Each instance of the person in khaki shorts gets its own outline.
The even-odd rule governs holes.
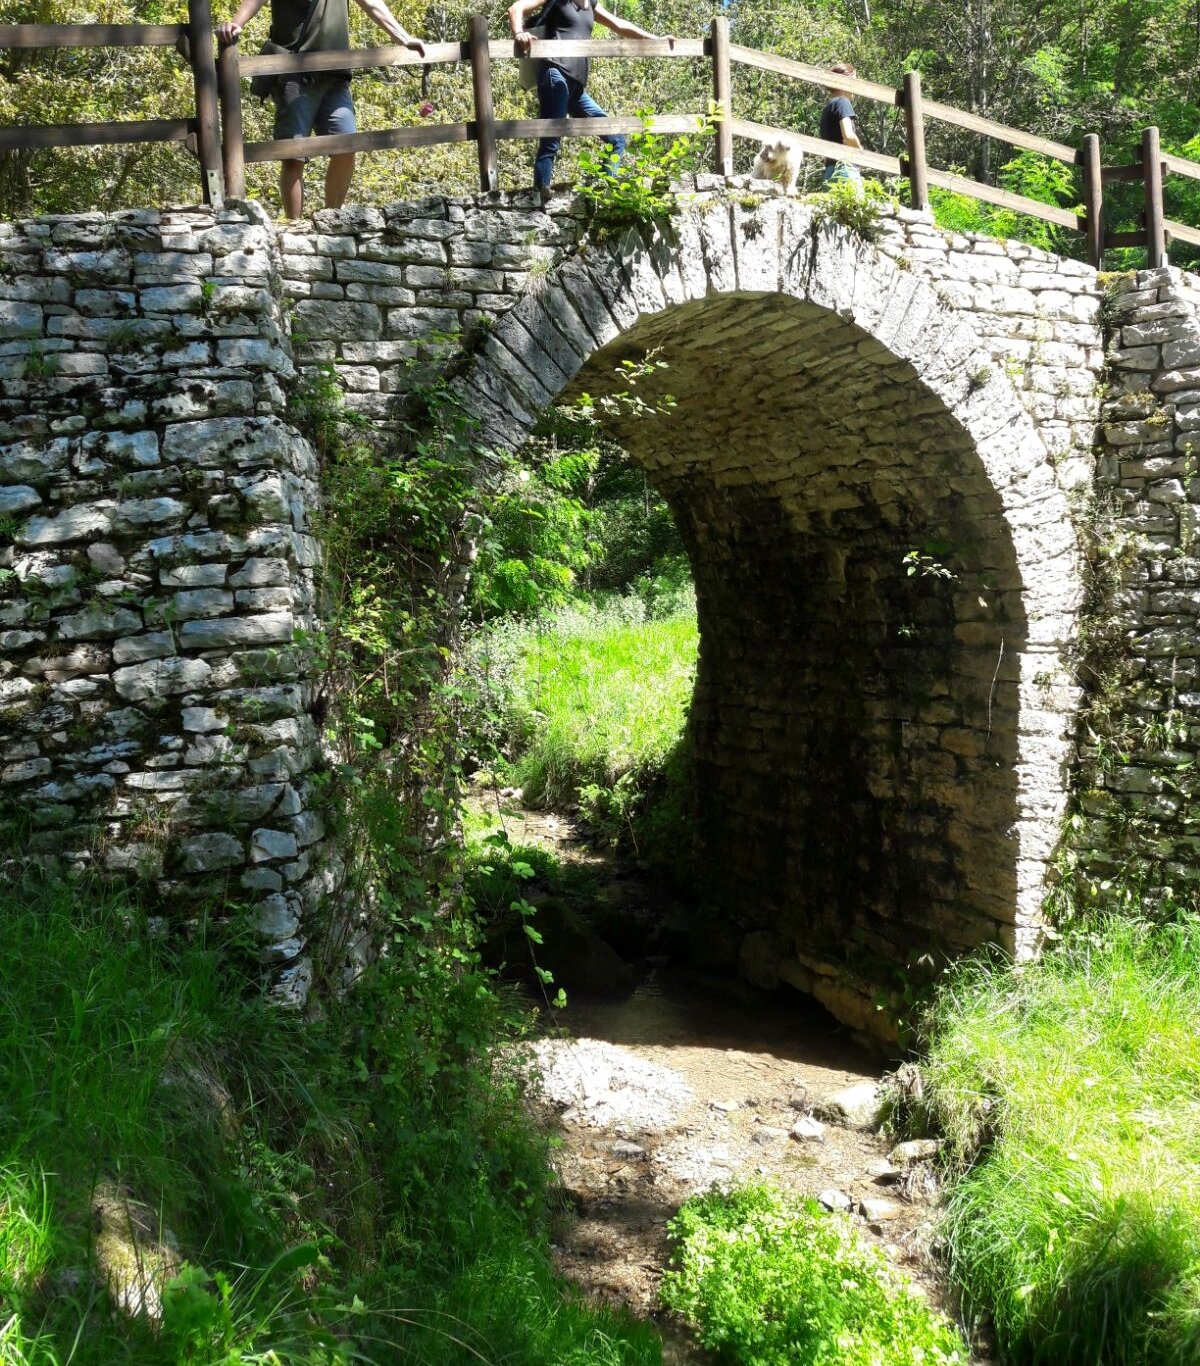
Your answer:
[[[274,137],[278,139],[356,132],[356,124],[348,72],[291,73],[276,81],[274,95],[276,110]],[[345,50],[350,48],[348,0],[270,0],[270,40],[296,53]],[[325,181],[325,208],[341,208],[349,190],[355,166],[355,153],[331,155]],[[422,56],[425,45],[406,31],[393,16],[384,0],[355,0],[362,10],[391,38]],[[291,159],[281,162],[280,185],[283,208],[289,220],[302,216],[303,159]],[[217,26],[217,36],[222,47],[237,42],[244,28],[268,0],[243,0],[232,19]]]

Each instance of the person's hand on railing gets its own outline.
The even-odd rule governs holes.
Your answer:
[[[242,26],[236,22],[226,21],[217,25],[215,30],[219,44],[223,48],[237,43],[242,31]]]
[[[422,40],[418,38],[410,36],[402,45],[422,57],[425,55],[425,46]]]
[[[517,53],[522,56],[528,56],[532,48],[534,39],[532,33],[525,31],[521,31],[514,35],[514,43]]]

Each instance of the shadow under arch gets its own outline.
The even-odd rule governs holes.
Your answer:
[[[648,406],[605,423],[667,498],[691,555],[702,647],[691,720],[696,774],[696,862],[704,897],[703,942],[756,981],[792,981],[859,1028],[879,1025],[871,997],[918,954],[953,954],[994,939],[1022,957],[1037,948],[1047,868],[1066,794],[1075,696],[1062,663],[1083,594],[1069,508],[1038,430],[967,325],[927,285],[854,236],[785,201],[765,201],[752,215],[732,204],[684,215],[663,232],[630,232],[620,243],[580,254],[503,317],[457,384],[490,442],[516,447],[545,403],[626,386],[613,371],[653,349],[666,364],[637,385]]]

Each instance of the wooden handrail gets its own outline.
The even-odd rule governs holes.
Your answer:
[[[134,24],[112,25],[90,24],[67,25],[19,24],[15,25],[0,25],[0,48],[89,48],[98,47],[175,46],[188,29],[186,25],[152,25]]]
[[[176,119],[26,126],[21,128],[0,128],[0,151],[61,147],[73,147],[163,142],[172,143],[185,143],[194,131],[194,119]]]
[[[869,98],[891,105],[898,104],[898,92],[893,88],[860,78],[831,73],[827,70],[774,54],[736,44],[730,44],[730,55],[733,62],[780,75],[784,75],[826,89],[837,89]]]
[[[1170,172],[1194,179],[1200,179],[1200,163],[1194,162],[1173,154],[1163,152],[1160,157],[1165,168]]]

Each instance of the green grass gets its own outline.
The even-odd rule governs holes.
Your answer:
[[[664,619],[646,620],[637,599],[619,599],[607,608],[578,607],[524,624],[510,624],[487,633],[477,645],[476,659],[486,658],[493,694],[499,698],[499,727],[512,759],[511,775],[530,803],[561,808],[581,799],[616,805],[660,774],[682,735],[693,684],[698,639],[694,611],[685,610]]]
[[[723,1192],[716,1190],[687,1202],[669,1226],[674,1245],[674,1268],[664,1277],[663,1303],[686,1317],[697,1329],[701,1342],[734,1366],[933,1366],[967,1362],[966,1350],[956,1328],[944,1316],[931,1310],[881,1255],[860,1241],[846,1218],[824,1212],[814,1201],[761,1184]]]
[[[662,1347],[650,1328],[584,1305],[551,1271],[546,1230],[555,1206],[544,1141],[526,1119],[519,1078],[494,1050],[516,1027],[471,950],[469,933],[444,923],[429,931],[412,922],[347,1002],[326,1002],[323,1018],[304,1020],[263,1002],[235,942],[196,926],[190,943],[162,943],[140,908],[84,884],[8,887],[0,896],[5,936],[0,971],[0,1361],[7,1366],[212,1366],[421,1361],[435,1366],[480,1361],[526,1366],[655,1366]],[[116,1310],[102,1269],[113,1253],[96,1202],[103,1195],[144,1215],[146,1243],[171,1242],[174,1264],[158,1278],[165,1306],[160,1328]],[[125,1248],[126,1267],[148,1254]]]
[[[992,1313],[998,1343],[1010,1362],[1053,1362],[1055,1366],[1194,1366],[1200,1356],[1200,927],[1194,922],[1166,928],[1120,923],[1095,936],[1082,935],[1017,973],[999,963],[969,965],[957,972],[936,1006],[927,1072],[929,1117],[948,1137],[953,1157],[970,1165],[951,1190],[946,1226],[952,1273],[971,1308]]]

